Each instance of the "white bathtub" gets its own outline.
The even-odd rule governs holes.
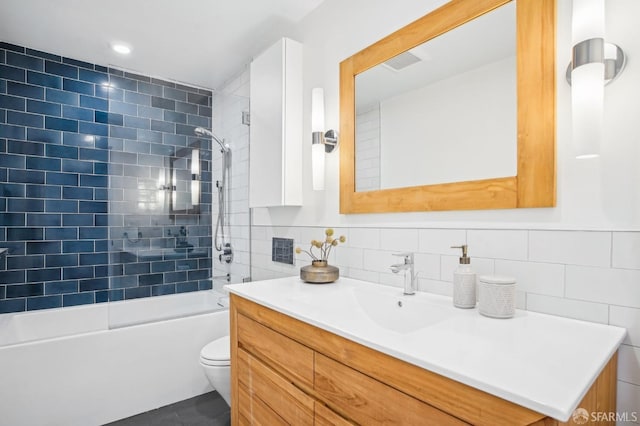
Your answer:
[[[223,295],[214,291],[207,291],[42,311],[0,315],[0,425],[14,426],[25,425],[100,425],[208,392],[211,388],[199,364],[199,353],[204,344],[229,333],[228,310],[217,303]]]

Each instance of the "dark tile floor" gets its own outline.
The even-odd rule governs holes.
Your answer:
[[[230,409],[220,395],[215,391],[182,401],[131,417],[107,424],[109,426],[225,426],[230,425]]]

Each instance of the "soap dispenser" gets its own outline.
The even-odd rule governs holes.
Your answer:
[[[462,249],[462,257],[459,258],[459,267],[454,271],[453,282],[453,303],[455,307],[467,309],[476,307],[476,275],[470,264],[470,259],[467,253],[467,245],[462,245],[460,246],[453,246],[450,248],[458,248]]]

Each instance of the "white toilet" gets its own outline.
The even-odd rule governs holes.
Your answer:
[[[200,355],[200,363],[203,367],[206,375],[209,381],[214,388],[223,398],[230,407],[230,336],[225,336],[211,342],[202,348]]]

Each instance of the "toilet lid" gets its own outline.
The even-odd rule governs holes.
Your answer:
[[[201,358],[205,361],[224,361],[229,364],[230,358],[230,336],[225,336],[211,342],[202,348],[201,353]]]

